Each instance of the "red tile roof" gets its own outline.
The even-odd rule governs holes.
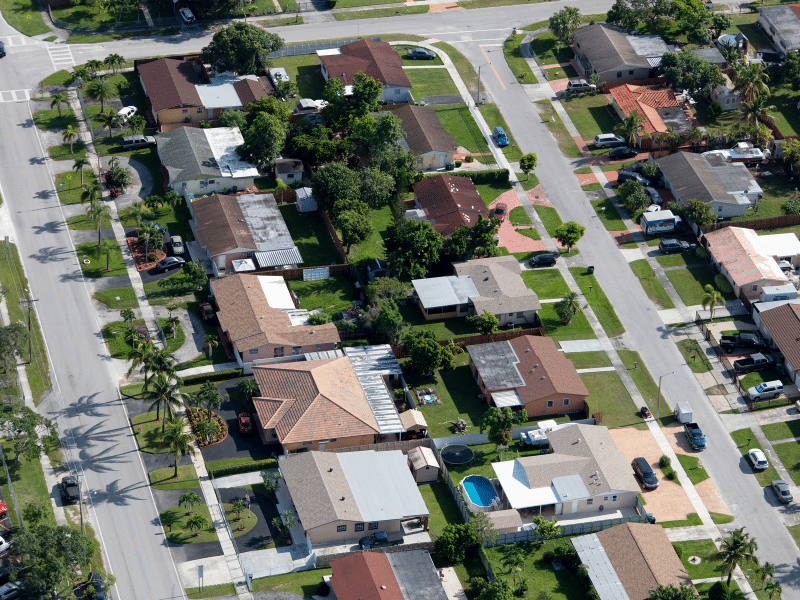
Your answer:
[[[634,109],[644,120],[645,131],[649,134],[667,132],[667,127],[657,112],[656,108],[673,107],[679,107],[674,92],[662,83],[642,85],[635,82],[625,82],[610,88],[609,93],[627,118]]]
[[[331,582],[337,600],[404,600],[402,592],[386,554],[377,552],[357,552],[331,562],[332,575]]]
[[[384,84],[410,88],[411,84],[403,69],[402,60],[397,52],[386,42],[381,42],[370,40],[360,40],[360,41],[345,45],[340,48],[341,54],[324,55],[319,58],[325,66],[330,77],[338,79],[345,85],[353,85],[355,73],[361,72]]]
[[[480,215],[488,218],[488,211],[472,180],[466,177],[443,175],[438,175],[415,183],[412,187],[415,195],[415,199],[424,211],[428,219],[435,222],[434,228],[446,237],[451,235],[459,226],[464,225],[471,228],[475,223]]]
[[[178,59],[165,58],[143,64],[138,66],[138,72],[154,112],[177,107],[201,107],[202,103],[195,86],[202,83],[192,62]]]

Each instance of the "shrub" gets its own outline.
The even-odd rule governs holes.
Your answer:
[[[659,464],[660,468],[664,469],[665,468],[671,467],[671,459],[670,457],[666,455],[662,455],[660,459]]]
[[[336,327],[339,331],[350,332],[357,330],[357,325],[353,322],[345,320],[342,320],[336,323]]]
[[[676,201],[670,201],[667,205],[667,209],[674,213],[672,214],[679,215],[683,215],[684,208],[681,204]]]
[[[648,179],[653,180],[659,176],[660,170],[656,164],[652,162],[646,162],[642,167],[642,175]]]
[[[310,315],[308,320],[309,324],[314,325],[321,325],[329,323],[331,319],[330,315],[324,312],[321,312]]]
[[[709,590],[708,595],[708,600],[730,600],[730,590],[723,582],[719,581],[714,583]]]
[[[277,468],[278,463],[276,459],[265,459],[265,460],[215,469],[209,472],[215,477],[218,477],[237,474],[260,471]]]
[[[457,160],[455,162],[455,167],[458,168],[462,166],[462,162],[463,161]]]
[[[721,274],[717,274],[714,278],[714,285],[718,291],[724,294],[733,294],[733,289],[728,280]]]
[[[365,339],[355,339],[351,340],[343,341],[339,343],[339,348],[356,347],[369,345],[369,341]]]
[[[708,110],[709,116],[714,119],[716,119],[723,113],[723,109],[719,102],[714,101],[709,105]]]
[[[795,198],[786,202],[782,205],[782,209],[785,214],[790,215],[800,214],[800,198]]]
[[[472,163],[474,160],[474,156],[470,155],[466,155],[464,159],[466,163]]]
[[[699,246],[695,249],[695,253],[698,258],[702,260],[708,260],[710,256],[709,253],[705,248]]]
[[[675,471],[670,469],[669,471],[665,471],[665,475],[668,480],[673,481],[676,479],[676,475]]]
[[[183,379],[183,384],[186,386],[204,383],[208,381],[212,382],[217,381],[222,381],[242,376],[242,369],[230,369],[214,372],[188,376]]]
[[[468,177],[476,184],[507,183],[509,180],[509,173],[507,169],[500,169],[496,170],[490,170],[454,173],[454,176]]]

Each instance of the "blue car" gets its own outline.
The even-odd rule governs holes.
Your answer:
[[[495,139],[498,146],[504,147],[509,145],[509,141],[505,131],[504,131],[503,127],[498,126],[493,129],[493,135]]]

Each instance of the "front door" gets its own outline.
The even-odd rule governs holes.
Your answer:
[[[579,505],[578,501],[573,501],[572,504],[572,512],[573,514],[578,512],[578,505]]]

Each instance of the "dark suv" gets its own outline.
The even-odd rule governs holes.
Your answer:
[[[683,240],[671,239],[662,239],[659,244],[659,249],[665,254],[689,251],[691,247],[689,243]]]
[[[640,182],[645,186],[649,186],[649,180],[640,174],[632,171],[624,170],[619,170],[617,181],[621,184],[629,180],[635,180]]]
[[[646,459],[642,457],[637,457],[632,461],[631,466],[633,469],[636,476],[642,481],[642,485],[644,489],[656,489],[659,485],[658,479]]]

